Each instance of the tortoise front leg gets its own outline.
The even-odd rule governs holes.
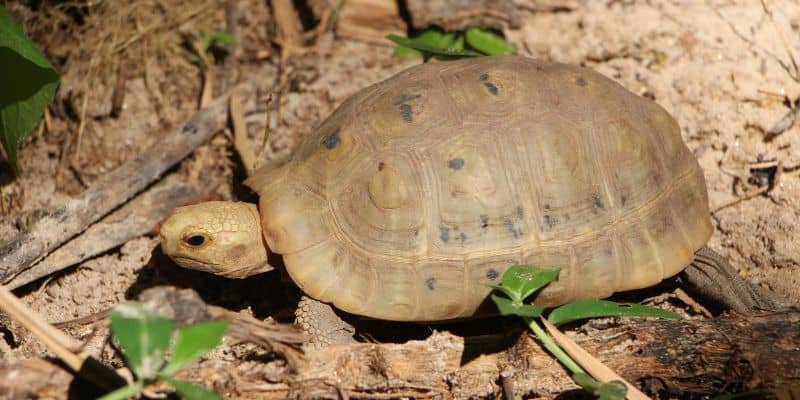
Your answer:
[[[355,339],[353,337],[355,333],[355,328],[340,317],[335,311],[331,305],[316,300],[306,296],[302,296],[298,304],[295,314],[296,318],[295,323],[302,327],[303,331],[311,338],[310,343],[314,348],[320,349],[331,345],[355,343]]]
[[[740,276],[724,257],[707,247],[703,247],[695,253],[695,257],[693,261],[682,273],[693,287],[700,295],[739,313],[747,314],[762,310],[775,310],[789,305],[789,303],[773,292],[769,290],[753,284]]]

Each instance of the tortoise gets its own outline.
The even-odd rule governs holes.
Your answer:
[[[713,232],[703,171],[681,138],[680,127],[663,108],[590,69],[514,56],[501,56],[421,64],[351,95],[300,144],[290,161],[280,167],[264,166],[244,182],[260,196],[259,205],[240,202],[209,202],[178,208],[162,225],[160,234],[163,251],[181,266],[239,279],[273,268],[266,262],[271,253],[281,254],[289,276],[306,295],[297,311],[298,322],[324,345],[353,333],[339,324],[327,303],[350,314],[395,321],[442,321],[472,317],[488,305],[489,283],[497,282],[509,265],[526,264],[560,269],[559,277],[535,298],[538,304],[555,305],[586,298],[604,298],[616,292],[652,286],[692,265],[730,268],[704,246]]]

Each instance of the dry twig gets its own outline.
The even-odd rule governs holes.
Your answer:
[[[101,178],[91,187],[78,196],[35,223],[27,232],[17,234],[0,245],[0,282],[7,282],[20,273],[26,270],[56,248],[79,233],[142,190],[223,127],[226,121],[228,96],[222,96],[165,135],[149,149]],[[256,83],[250,82],[239,86],[232,91],[247,98],[256,92]]]

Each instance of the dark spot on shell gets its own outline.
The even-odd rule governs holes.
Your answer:
[[[340,132],[338,128],[329,135],[323,139],[322,144],[326,149],[331,150],[335,148],[341,141]]]
[[[509,232],[514,236],[512,237],[517,238],[522,234],[521,230],[515,227],[513,222],[509,219],[504,219],[504,224]]]
[[[620,198],[620,202],[623,207],[626,203],[627,199],[625,195],[621,195]]]
[[[398,106],[421,97],[421,95],[419,94],[402,94],[395,99],[394,104],[394,105]]]
[[[479,215],[481,223],[481,228],[485,228],[484,229],[488,227],[489,219],[488,215],[484,214]]]
[[[440,230],[440,239],[445,243],[449,242],[449,238],[450,228],[441,225]]]
[[[455,170],[459,170],[464,167],[465,162],[463,158],[454,158],[450,160],[449,160],[447,164],[448,168]]]
[[[558,221],[556,217],[546,214],[543,217],[543,221],[547,228],[551,229],[558,224]]]
[[[576,84],[580,86],[584,87],[587,85],[587,81],[582,77],[578,77],[575,81]]]
[[[407,104],[399,104],[400,114],[403,120],[407,123],[411,123],[413,120],[413,114],[412,110],[411,105]]]
[[[570,214],[566,213],[565,215],[564,213],[564,221],[568,222],[570,219]]]
[[[483,81],[487,81],[489,78],[487,73],[482,73],[479,77],[480,80]]]
[[[378,171],[382,171],[384,169],[385,165],[385,163],[381,161],[381,162],[378,163]]]
[[[492,95],[497,96],[499,93],[499,88],[492,83],[490,82],[484,82],[484,85],[486,88]]]
[[[520,206],[518,207],[517,207],[515,211],[517,219],[523,219],[524,215],[524,209]]]
[[[605,208],[604,207],[604,204],[602,200],[598,194],[592,194],[592,201],[595,207],[601,209]]]
[[[548,204],[544,204],[544,206],[543,206],[545,210],[548,210],[552,207]]]
[[[195,134],[198,132],[198,128],[193,124],[191,123],[187,123],[182,127],[181,132],[185,134],[187,133],[191,134]]]
[[[464,234],[463,232],[459,234],[459,239],[462,243],[466,241],[467,237],[465,233]]]
[[[434,290],[435,288],[436,279],[433,277],[428,277],[425,282],[426,286],[429,290]]]
[[[494,281],[499,277],[499,272],[493,268],[489,268],[491,269],[487,270],[486,275],[487,279]]]

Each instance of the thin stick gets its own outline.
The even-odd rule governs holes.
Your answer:
[[[14,277],[6,286],[12,290],[41,278],[62,270],[121,245],[130,240],[150,232],[156,224],[168,215],[175,207],[186,204],[203,195],[186,183],[178,176],[169,176],[141,195],[97,223],[91,226],[82,234],[65,243],[38,263]]]
[[[101,178],[91,187],[78,196],[35,223],[27,232],[17,234],[0,245],[0,282],[6,283],[21,272],[26,270],[60,245],[76,235],[145,188],[224,126],[227,116],[228,94],[219,98],[165,135],[149,149]],[[247,82],[232,90],[244,98],[255,94],[256,86],[255,82]]]
[[[4,312],[34,334],[46,347],[72,370],[101,387],[107,389],[112,389],[125,384],[124,379],[113,370],[82,352],[82,347],[81,343],[47,323],[45,319],[22,302],[5,286],[0,285],[0,311]]]
[[[651,400],[650,398],[586,351],[571,339],[562,333],[552,324],[544,318],[539,319],[556,342],[592,376],[600,382],[609,382],[615,380],[623,382],[628,389],[626,399],[631,400]]]

